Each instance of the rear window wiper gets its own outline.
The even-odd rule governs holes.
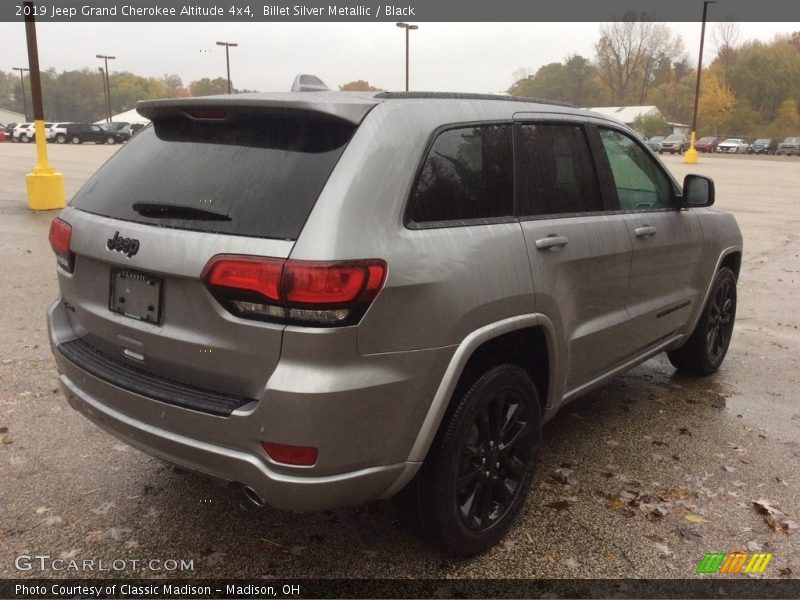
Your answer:
[[[131,208],[139,214],[146,217],[156,218],[173,219],[197,220],[204,221],[232,221],[229,215],[201,208],[193,207],[182,205],[155,203],[134,203]]]

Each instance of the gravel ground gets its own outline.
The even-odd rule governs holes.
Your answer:
[[[194,570],[175,575],[189,577],[538,578],[691,578],[705,552],[764,551],[775,555],[764,577],[797,577],[800,572],[800,535],[796,530],[800,509],[800,367],[800,315],[797,310],[800,284],[800,158],[703,156],[693,171],[714,177],[719,207],[736,213],[745,238],[737,325],[727,360],[717,375],[702,379],[679,377],[662,355],[568,406],[547,426],[535,489],[507,540],[484,555],[468,560],[448,559],[401,529],[388,502],[311,514],[241,509],[239,497],[212,481],[180,471],[120,443],[68,407],[60,392],[45,330],[45,309],[58,295],[47,231],[54,214],[28,212],[23,174],[34,164],[34,146],[0,144],[0,388],[0,577],[41,576],[40,572],[16,572],[13,558],[22,552],[64,558],[194,560]],[[118,147],[50,146],[51,162],[65,173],[69,195]],[[689,170],[677,155],[663,160],[679,178]],[[159,577],[164,572],[130,570],[117,575]],[[76,576],[72,573],[45,571],[45,577]],[[774,513],[761,514],[754,502],[760,502]]]

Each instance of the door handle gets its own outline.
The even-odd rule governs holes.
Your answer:
[[[550,248],[561,247],[567,245],[569,239],[565,236],[550,235],[550,236],[536,240],[535,245],[537,249],[542,250]]]
[[[656,227],[648,226],[643,226],[635,229],[635,235],[638,237],[647,237],[653,235],[655,235],[657,231]]]

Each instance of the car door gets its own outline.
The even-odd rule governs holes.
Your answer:
[[[90,125],[88,133],[88,139],[93,142],[98,143],[105,140],[106,135],[104,130],[100,126],[96,125]]]
[[[641,349],[654,345],[669,338],[694,314],[696,304],[702,301],[698,271],[703,245],[703,233],[694,211],[682,209],[679,191],[662,166],[631,136],[624,131],[608,128],[598,128],[605,166],[612,178],[620,209],[624,216],[633,249],[628,310],[631,320],[631,334]]]
[[[559,383],[565,392],[569,392],[612,368],[631,353],[631,342],[628,332],[627,302],[632,247],[623,216],[607,213],[585,127],[581,123],[540,120],[531,121],[522,116],[515,123],[516,211],[525,237],[534,285],[534,308],[551,319],[563,344],[559,349],[559,363],[564,365],[563,378]]]

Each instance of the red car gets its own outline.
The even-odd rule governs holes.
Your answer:
[[[722,138],[715,136],[705,136],[696,141],[695,145],[695,149],[700,152],[715,152],[718,144],[722,141]]]

